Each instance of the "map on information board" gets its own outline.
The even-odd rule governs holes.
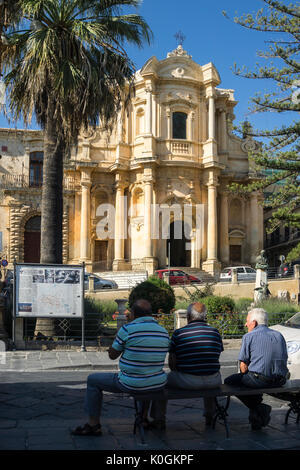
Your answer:
[[[16,264],[16,317],[83,317],[82,301],[83,293],[84,271],[83,266],[39,265]]]

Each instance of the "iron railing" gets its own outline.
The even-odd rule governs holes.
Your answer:
[[[88,313],[85,317],[85,334],[84,336],[86,341],[93,341],[99,345],[103,343],[102,339],[113,340],[117,332],[117,324],[116,317],[94,313]],[[240,339],[247,331],[245,324],[246,322],[247,312],[239,313],[213,313],[207,315],[207,322],[212,326],[218,329],[223,339]],[[82,337],[81,323],[81,319],[60,319],[54,319],[55,334],[47,338],[53,341],[64,341],[69,344],[73,341],[80,341]],[[154,315],[154,317],[168,332],[171,337],[176,327],[174,312],[169,314],[164,314]],[[24,341],[35,340],[35,325],[36,319],[30,318],[24,318]],[[285,313],[279,313],[269,314],[269,326],[283,323],[296,313],[287,312]],[[44,331],[46,340],[48,333]]]
[[[0,175],[0,190],[7,189],[15,189],[38,188],[42,188],[42,181],[37,180],[33,179],[28,175],[20,175],[8,174],[4,173]],[[75,179],[72,177],[64,177],[63,186],[65,190],[75,190]]]

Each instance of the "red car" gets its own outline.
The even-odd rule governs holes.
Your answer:
[[[160,279],[164,279],[165,278],[163,277],[169,273],[169,281],[170,285],[179,284],[201,283],[201,280],[196,277],[193,276],[188,274],[181,270],[175,269],[162,269],[155,271],[155,273]]]

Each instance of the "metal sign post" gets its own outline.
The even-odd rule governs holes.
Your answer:
[[[12,328],[12,339],[13,343],[12,346],[13,350],[16,350],[15,339],[15,334],[16,326],[15,328],[16,318],[16,261],[14,258],[13,279],[13,309]]]
[[[81,352],[82,352],[86,351],[85,342],[85,288],[84,284],[85,274],[85,265],[84,261],[82,265],[83,267],[83,273],[82,292],[82,339]]]

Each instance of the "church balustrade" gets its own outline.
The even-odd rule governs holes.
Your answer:
[[[184,141],[172,141],[171,144],[171,150],[173,154],[180,155],[190,155],[191,153],[192,146],[191,142]]]

